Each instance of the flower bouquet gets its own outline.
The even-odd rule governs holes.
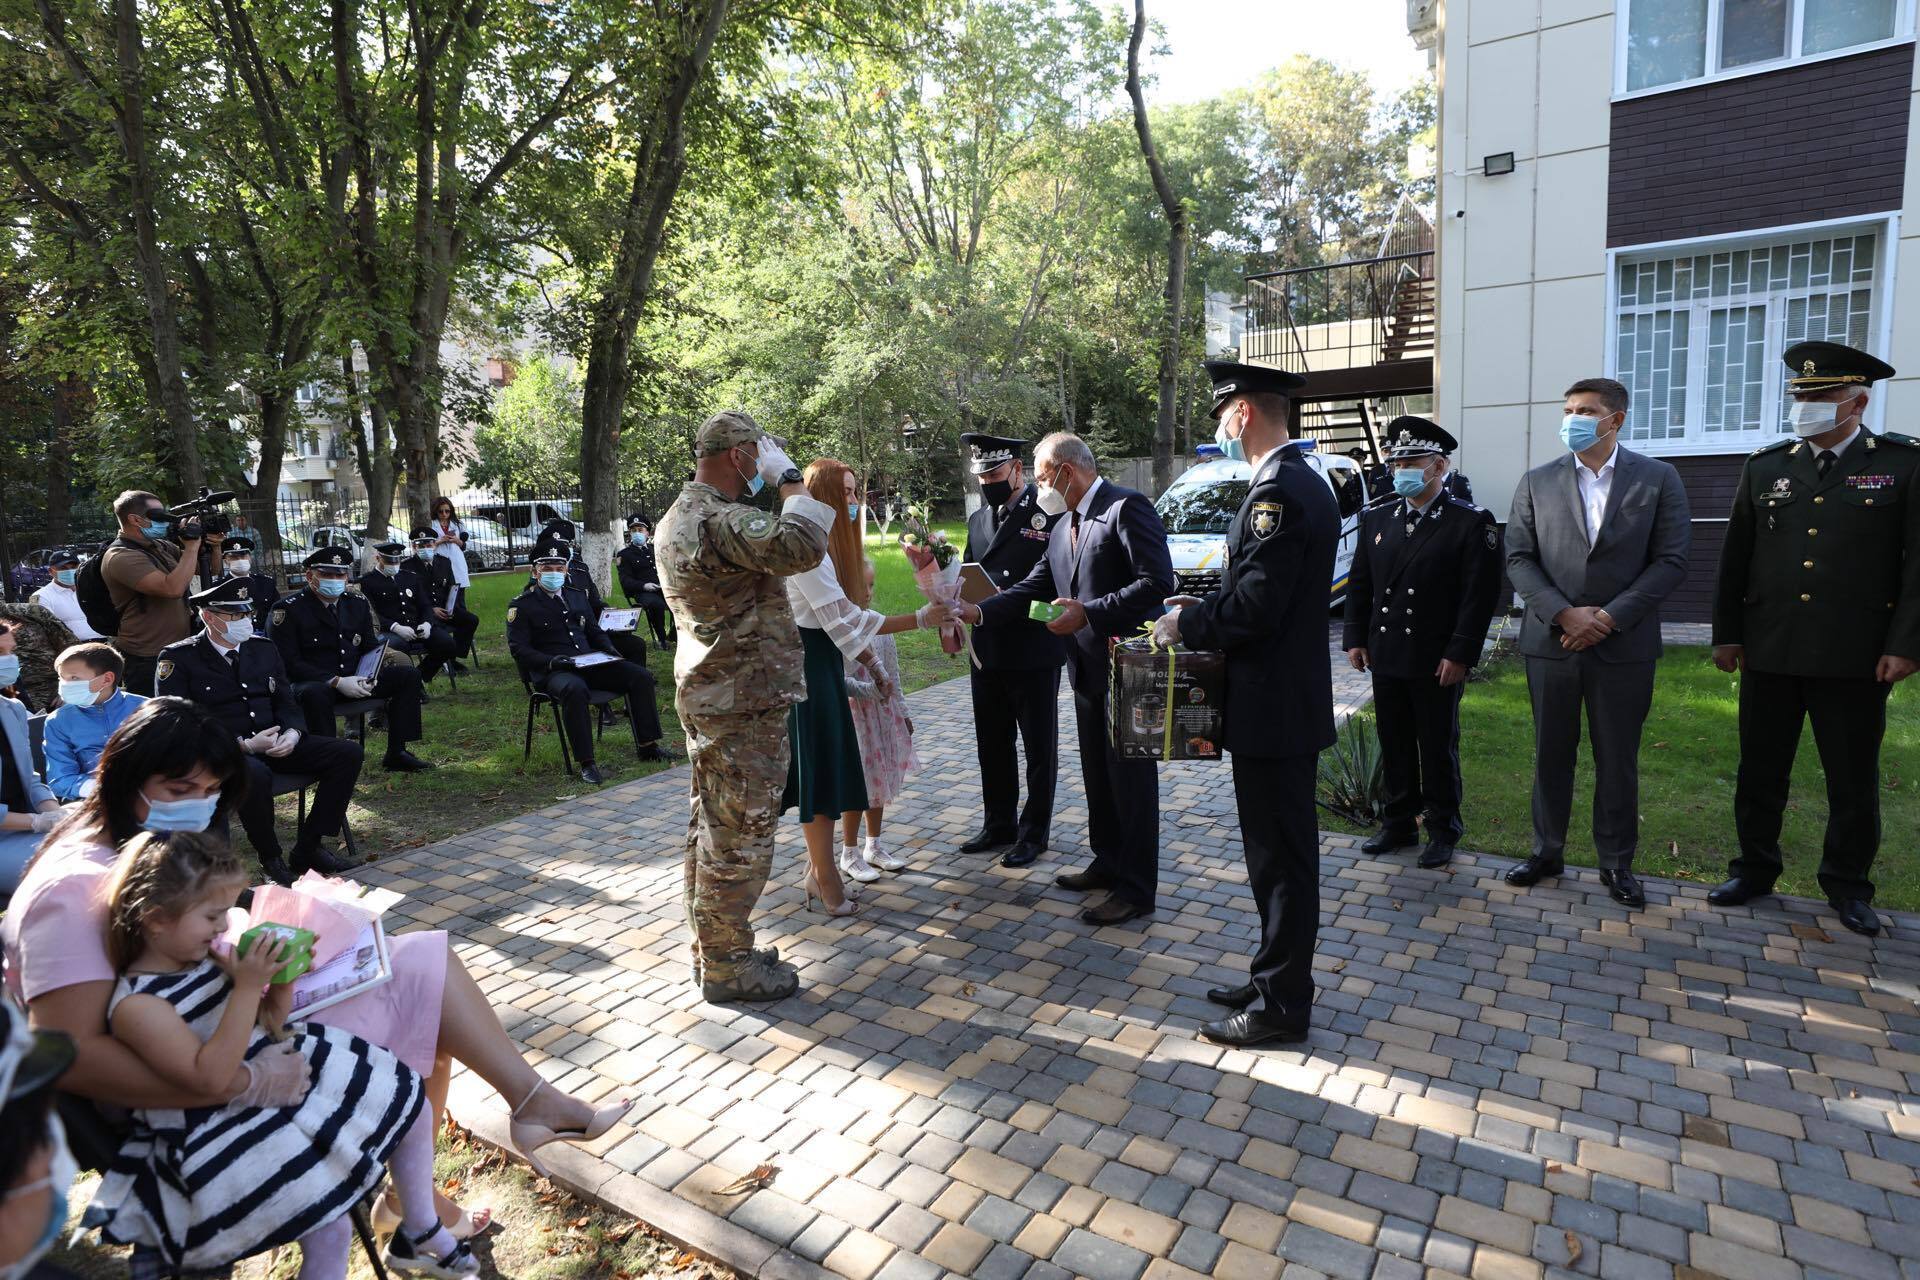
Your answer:
[[[914,571],[916,583],[927,601],[953,606],[959,603],[960,549],[951,543],[943,531],[930,531],[923,511],[911,510],[903,523],[905,531],[900,540],[903,551]],[[961,624],[950,622],[940,625],[940,639],[943,652],[956,655],[964,649],[964,636]]]

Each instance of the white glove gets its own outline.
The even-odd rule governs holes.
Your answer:
[[[295,1105],[304,1099],[310,1086],[310,1076],[307,1062],[290,1040],[271,1044],[243,1064],[249,1072],[249,1085],[228,1104],[234,1107],[282,1107]]]
[[[951,619],[953,615],[951,607],[941,603],[929,601],[918,608],[915,612],[916,629],[926,629],[931,626],[938,626]]]
[[[289,729],[275,729],[276,739],[266,750],[265,754],[275,759],[289,755],[302,738],[300,731]]]
[[[1151,637],[1156,646],[1168,647],[1180,642],[1180,608],[1174,608],[1153,621]]]
[[[240,746],[246,754],[270,754],[270,749],[275,743],[279,732],[278,728],[268,728],[248,737],[240,738]]]
[[[392,634],[405,640],[411,641],[417,637],[415,628],[396,623],[390,625],[389,629]]]
[[[335,689],[342,696],[353,699],[362,699],[369,696],[371,682],[364,678],[356,676],[341,676],[335,680]]]
[[[431,627],[428,622],[423,621],[414,628],[417,639],[426,640],[431,635]]]
[[[770,437],[763,437],[759,444],[758,473],[766,483],[775,484],[786,471],[794,468],[794,464],[782,447]]]
[[[31,829],[34,834],[43,834],[50,830],[64,815],[61,809],[42,811],[35,811],[31,816]]]

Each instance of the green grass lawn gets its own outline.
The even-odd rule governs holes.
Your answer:
[[[898,542],[900,531],[896,525],[885,538],[871,534],[866,541],[867,554],[876,564],[876,588],[871,607],[888,615],[914,612],[925,601]],[[952,656],[942,651],[937,630],[896,633],[903,688],[908,692],[967,674],[969,660],[964,652]],[[951,541],[964,548],[967,533],[963,522],[933,525],[935,530],[943,530]]]
[[[1651,874],[1718,883],[1737,848],[1731,810],[1738,757],[1737,678],[1715,670],[1704,647],[1670,647],[1658,666],[1653,706],[1646,724],[1640,760],[1641,826],[1636,868]],[[1518,660],[1505,660],[1468,687],[1462,705],[1465,847],[1520,859],[1529,853],[1533,733],[1524,669]],[[1920,826],[1920,681],[1908,680],[1893,691],[1882,758],[1883,847],[1874,867],[1878,904],[1893,909],[1920,910],[1920,868],[1911,856],[1913,834]],[[1824,774],[1808,727],[1797,755],[1782,840],[1787,866],[1778,886],[1782,892],[1823,899],[1816,877],[1826,817]],[[1593,778],[1590,749],[1582,746],[1567,848],[1568,862],[1595,866],[1590,828]]]

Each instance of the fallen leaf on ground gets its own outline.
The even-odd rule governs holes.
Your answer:
[[[696,1263],[699,1259],[695,1254],[689,1251],[682,1251],[675,1256],[671,1265],[676,1269],[682,1269]]]
[[[769,1164],[761,1164],[745,1175],[723,1187],[716,1193],[720,1195],[733,1195],[764,1188],[769,1185],[778,1172],[776,1168]]]
[[[962,984],[962,994],[970,997],[976,994],[977,988],[972,982]]]
[[[1578,1237],[1570,1229],[1564,1231],[1564,1235],[1568,1256],[1566,1265],[1571,1266],[1579,1262],[1583,1254],[1583,1248]]]
[[[1799,939],[1825,943],[1830,943],[1832,939],[1830,934],[1822,928],[1812,925],[1796,924],[1789,927],[1791,934]]]

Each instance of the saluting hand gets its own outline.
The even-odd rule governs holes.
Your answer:
[[[1895,684],[1914,673],[1920,666],[1914,659],[1884,653],[1879,659],[1876,670],[1876,679],[1881,682]]]

